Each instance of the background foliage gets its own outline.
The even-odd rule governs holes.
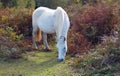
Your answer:
[[[30,7],[34,8],[35,4],[34,0],[2,0],[0,1],[1,3],[3,8],[10,7],[17,7],[26,8],[30,8]]]
[[[68,0],[35,0],[36,6],[35,5],[36,8],[40,6],[43,6],[51,8],[57,8],[55,7],[60,6],[64,7],[66,5],[67,1]]]

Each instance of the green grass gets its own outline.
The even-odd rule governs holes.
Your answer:
[[[28,52],[25,54],[23,54],[23,58],[19,59],[4,59],[6,60],[1,59],[0,62],[0,76],[17,76],[21,75],[28,76],[79,76],[79,73],[77,73],[73,72],[72,68],[69,66],[70,58],[68,57],[66,57],[66,60],[62,62],[58,62],[57,59],[57,51],[47,52],[43,52],[36,51],[32,52]]]

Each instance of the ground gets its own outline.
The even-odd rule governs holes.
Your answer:
[[[68,56],[66,56],[66,60],[62,62],[58,62],[57,59],[57,51],[53,50],[55,51],[50,52],[46,52],[39,50],[36,51],[36,50],[28,52],[27,52],[23,54],[22,53],[22,58],[18,59],[12,59],[8,58],[2,59],[0,61],[0,76],[80,76],[79,73],[76,73],[74,72],[72,67],[71,66],[70,61],[71,63],[71,58]]]

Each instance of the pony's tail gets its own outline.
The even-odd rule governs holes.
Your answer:
[[[41,32],[42,31],[38,28],[36,35],[36,41],[41,41],[42,37]]]

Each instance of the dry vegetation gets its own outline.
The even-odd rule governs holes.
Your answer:
[[[72,30],[71,28],[70,33],[68,36],[71,36],[68,41],[70,42],[71,40],[71,44],[69,44],[69,45],[73,46],[74,44],[75,48],[71,48],[69,49],[72,50],[74,49],[73,53],[74,51],[75,53],[75,49],[77,50],[76,51],[80,50],[79,51],[81,50],[77,49],[76,48],[78,47],[76,46],[77,44],[80,48],[81,44],[83,48],[88,48],[89,45],[95,45],[101,43],[103,41],[102,38],[104,35],[109,36],[115,36],[119,29],[118,27],[120,22],[119,21],[119,6],[116,4],[104,3],[101,3],[97,4],[93,6],[89,5],[83,6],[82,10],[81,11],[80,13],[79,11],[71,17]],[[86,46],[83,46],[84,45]]]
[[[79,71],[82,73],[83,72],[85,73],[83,75],[87,76],[91,75],[90,76],[96,75],[101,76],[107,75],[108,76],[114,76],[114,72],[119,72],[120,68],[118,68],[120,61],[120,50],[119,46],[120,42],[119,43],[120,35],[119,37],[120,31],[119,33],[120,27],[120,5],[119,7],[118,3],[113,3],[106,2],[102,3],[99,3],[95,5],[86,5],[81,8],[78,8],[79,11],[78,12],[71,16],[72,28],[69,33],[68,36],[69,53],[77,57],[79,57],[72,63],[75,63],[76,67],[79,67]]]
[[[84,75],[91,75],[95,74],[99,76],[106,74],[110,76],[114,75],[109,72],[118,72],[120,69],[118,66],[120,65],[120,29],[119,31],[120,25],[120,5],[117,3],[112,2],[112,3],[107,2],[105,3],[99,3],[95,5],[89,5],[89,4],[84,6],[78,7],[78,5],[74,6],[72,5],[66,8],[66,10],[69,14],[71,22],[72,27],[69,31],[68,36],[68,46],[69,50],[68,52],[70,55],[78,57],[72,62],[78,67],[80,72],[84,72],[83,76]],[[33,11],[33,9],[26,9],[16,10],[16,8],[7,8],[0,10],[0,55],[1,57],[5,57],[18,58],[22,56],[21,54],[26,51],[32,51],[31,46],[31,36],[32,30],[31,19],[31,15]],[[49,40],[54,38],[51,36],[49,36]]]

